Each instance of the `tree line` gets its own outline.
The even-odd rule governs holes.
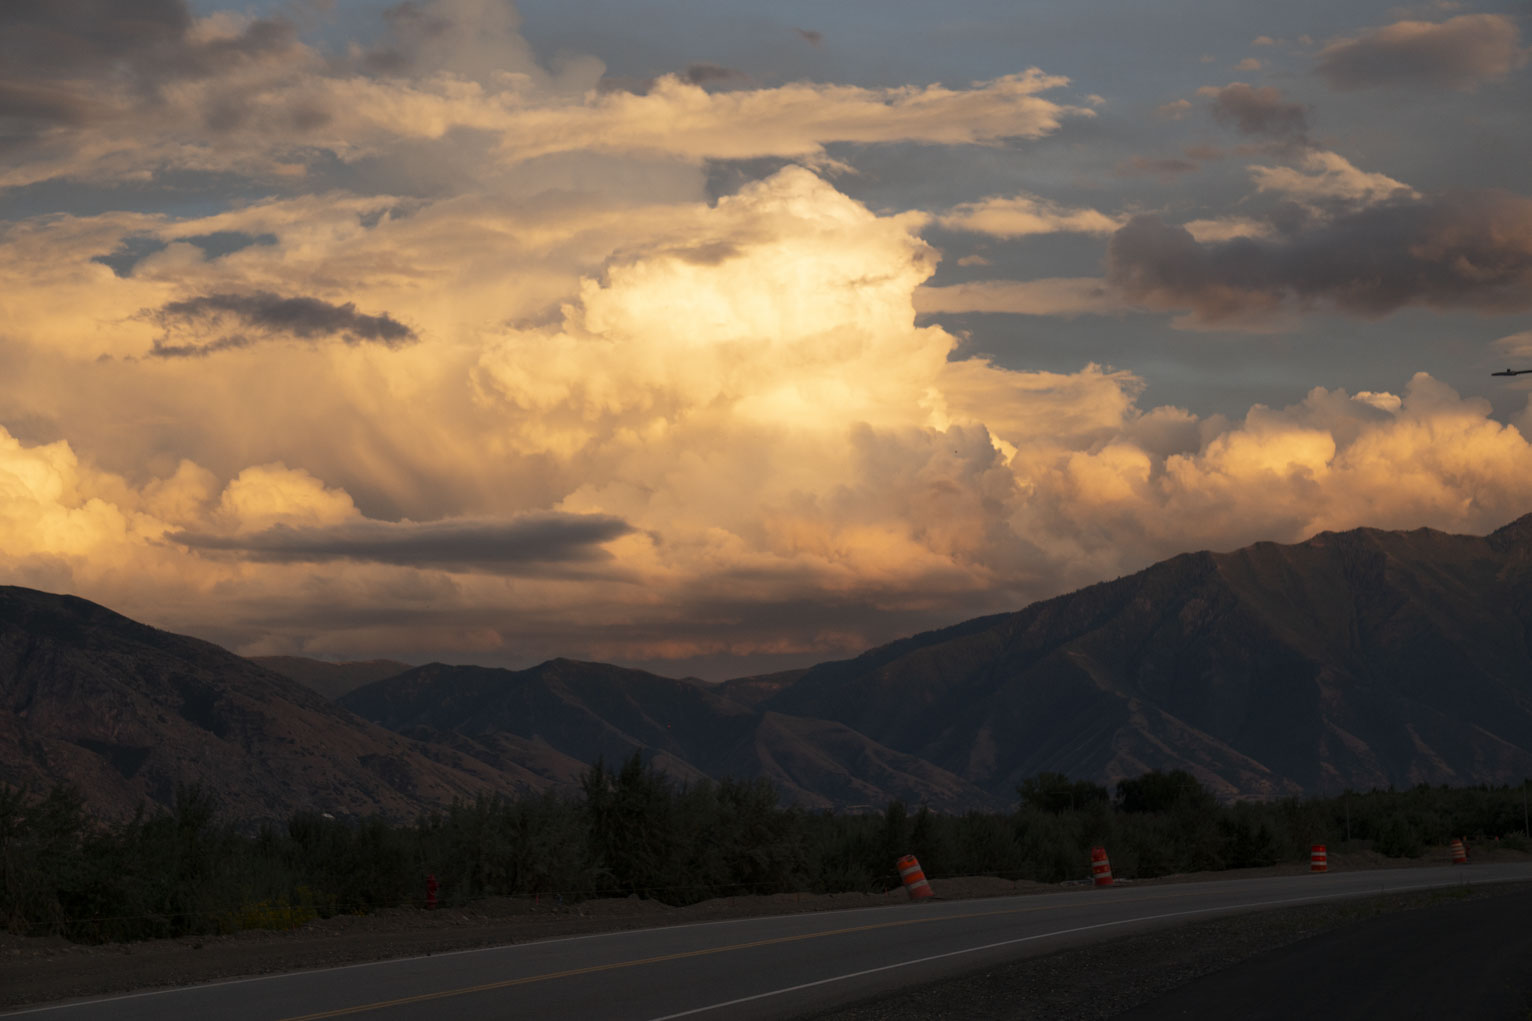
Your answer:
[[[893,801],[881,813],[836,814],[783,805],[766,779],[677,784],[636,754],[615,769],[599,762],[586,771],[578,792],[463,801],[406,825],[373,818],[339,820],[306,811],[253,829],[220,817],[212,796],[197,786],[179,789],[172,808],[111,826],[93,822],[76,792],[64,785],[39,796],[0,784],[0,922],[12,933],[61,934],[75,941],[100,942],[296,926],[317,917],[423,904],[428,874],[437,878],[441,903],[451,906],[490,896],[534,897],[556,903],[635,895],[678,906],[720,896],[888,890],[899,883],[894,860],[913,852],[931,877],[988,875],[1049,883],[1088,878],[1090,847],[1105,846],[1119,878],[1305,861],[1312,842],[1408,858],[1460,836],[1529,850],[1523,787],[1432,788],[1222,804],[1188,772],[1154,772],[1107,787],[1046,773],[1020,783],[1013,812],[945,815]]]

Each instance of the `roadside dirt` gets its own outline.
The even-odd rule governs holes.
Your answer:
[[[678,908],[636,898],[593,901],[572,905],[507,898],[489,899],[461,907],[434,910],[392,909],[365,916],[339,916],[285,931],[254,930],[228,935],[93,946],[72,944],[58,937],[24,937],[0,933],[0,1008],[289,971],[524,942],[566,936],[767,915],[834,910],[902,903],[907,897],[900,889],[883,894],[781,894],[772,896],[723,898]],[[1061,886],[988,877],[932,879],[933,893],[946,900],[1049,892]],[[1448,863],[1445,849],[1436,849],[1419,859],[1387,859],[1373,853],[1336,851],[1330,858],[1332,872]],[[1263,868],[1172,876],[1140,881],[1144,885],[1302,873],[1309,870],[1305,862]],[[1476,861],[1526,861],[1532,854],[1490,849],[1474,856]]]

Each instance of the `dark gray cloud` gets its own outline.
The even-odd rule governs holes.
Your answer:
[[[163,86],[178,79],[215,77],[244,62],[288,49],[296,43],[296,29],[284,19],[255,19],[230,38],[194,39],[189,33],[194,21],[184,0],[0,0],[0,152],[13,152],[44,143],[60,128],[88,128],[126,97],[153,103]]]
[[[234,61],[288,48],[296,39],[295,27],[281,19],[253,19],[236,37],[194,40],[187,35],[194,21],[184,0],[8,0],[0,5],[0,68],[11,82],[36,80],[118,79],[120,84],[152,84],[175,78],[218,74]]]
[[[1186,230],[1151,216],[1137,217],[1111,237],[1108,253],[1108,279],[1132,301],[1154,308],[1188,311],[1202,323],[1247,321],[1289,306],[1327,305],[1351,314],[1376,318],[1406,306],[1468,309],[1487,314],[1532,309],[1532,199],[1499,190],[1399,200],[1345,213],[1324,221],[1293,221],[1294,232],[1267,239],[1240,238],[1201,245]]]
[[[285,562],[362,561],[404,566],[467,570],[494,573],[523,573],[557,565],[606,561],[612,558],[600,545],[634,531],[627,522],[612,516],[547,513],[506,520],[457,519],[422,523],[367,520],[337,525],[305,528],[277,525],[256,533],[232,536],[190,532],[171,533],[167,539],[194,549],[240,553],[256,559]]]
[[[158,53],[182,40],[193,21],[184,0],[8,0],[0,6],[0,66],[12,74],[43,73],[50,77],[71,77],[84,70],[107,72],[124,62],[135,63],[148,54]]]
[[[150,352],[151,357],[164,358],[199,358],[223,351],[242,349],[258,343],[260,339],[246,334],[230,334],[209,342],[201,343],[171,344],[163,340],[156,340]]]
[[[314,341],[335,336],[348,344],[375,343],[394,348],[419,339],[412,329],[387,314],[369,315],[358,312],[353,302],[337,305],[310,297],[283,297],[266,291],[241,294],[221,293],[168,303],[151,314],[168,332],[187,330],[201,335],[228,321],[238,322],[245,329],[212,341],[173,345],[166,337],[156,342],[150,354],[156,357],[203,356],[217,351],[245,347],[266,339],[285,337]]]
[[[1397,85],[1423,85],[1466,90],[1486,79],[1499,77],[1525,62],[1526,54],[1519,46],[1519,30],[1513,18],[1499,14],[1475,14],[1456,17],[1437,24],[1408,21],[1373,29],[1359,36],[1332,41],[1318,54],[1316,70],[1333,89],[1348,90]]]
[[[421,47],[443,36],[452,29],[452,22],[441,14],[433,5],[415,0],[405,0],[384,10],[383,16],[390,38],[387,44],[365,53],[361,60],[362,68],[370,72],[388,75],[406,73],[414,65]]]
[[[811,44],[816,45],[820,44],[823,39],[823,34],[816,30],[805,29],[795,27],[794,31],[798,36]]]
[[[748,75],[741,71],[716,64],[703,62],[690,64],[680,76],[686,81],[695,85],[702,85],[744,82],[748,80]]]
[[[1235,127],[1244,134],[1282,140],[1302,140],[1306,134],[1308,127],[1306,106],[1286,99],[1280,90],[1270,86],[1255,87],[1239,81],[1220,88],[1208,87],[1199,90],[1199,94],[1211,97],[1210,113],[1219,124]]]

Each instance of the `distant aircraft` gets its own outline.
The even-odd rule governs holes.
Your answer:
[[[1532,373],[1532,369],[1513,370],[1509,368],[1503,371],[1492,372],[1491,376],[1514,376],[1527,373]]]

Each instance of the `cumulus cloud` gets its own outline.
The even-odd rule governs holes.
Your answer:
[[[1235,82],[1223,87],[1208,86],[1198,89],[1198,95],[1209,98],[1211,115],[1219,123],[1235,127],[1243,134],[1288,141],[1302,141],[1308,130],[1307,108],[1301,104],[1287,100],[1279,89],[1270,86],[1254,87],[1244,82]]]
[[[303,465],[262,462],[216,473],[185,460],[137,482],[92,468],[66,443],[26,444],[0,436],[0,487],[6,576],[75,591],[246,649],[336,655],[443,654],[515,661],[558,653],[628,659],[709,657],[726,673],[730,656],[841,654],[923,625],[1007,607],[1129,570],[1189,547],[1228,546],[1359,524],[1487,529],[1516,516],[1532,496],[1532,450],[1520,434],[1426,376],[1398,395],[1317,390],[1291,409],[1255,408],[1238,423],[1140,404],[1144,384],[1130,373],[1089,365],[1074,373],[1020,372],[954,356],[956,337],[915,320],[936,262],[917,215],[877,215],[805,169],[790,168],[714,203],[673,204],[666,234],[586,275],[552,321],[508,327],[487,308],[481,341],[456,362],[437,340],[406,348],[331,346],[346,357],[320,381],[343,395],[357,378],[388,380],[374,400],[304,424]],[[362,482],[406,472],[461,451],[485,488],[434,520],[383,521],[319,464],[350,465]],[[178,363],[87,362],[103,381],[152,370],[169,386]],[[250,372],[180,384],[235,394]],[[352,424],[395,438],[376,458]],[[231,439],[249,434],[248,421],[198,423]],[[1101,302],[1099,280],[1050,286]],[[96,267],[111,287],[149,284]],[[462,376],[421,371],[445,360]]]
[[[976,202],[959,205],[940,217],[938,221],[942,226],[952,229],[1009,238],[1040,234],[1061,233],[1109,234],[1122,225],[1123,220],[1089,208],[1069,208],[1031,195],[1018,195],[1011,197],[992,196]]]
[[[1526,62],[1526,53],[1520,46],[1519,29],[1513,17],[1501,14],[1467,14],[1436,23],[1408,19],[1367,31],[1359,35],[1332,40],[1317,54],[1316,70],[1332,88],[1346,91],[1376,87],[1421,85],[1453,89],[1470,89],[1487,80],[1502,77]]]
[[[1240,237],[1200,244],[1189,231],[1151,216],[1137,217],[1110,239],[1107,280],[1133,300],[1154,308],[1187,310],[1190,323],[1259,326],[1282,312],[1319,305],[1362,316],[1380,316],[1406,306],[1471,309],[1489,314],[1532,308],[1532,199],[1503,192],[1478,192],[1393,201],[1344,212],[1307,229],[1267,239]]]
[[[717,677],[751,657],[826,658],[961,617],[1012,608],[1182,551],[1363,524],[1490,529],[1524,509],[1532,476],[1522,435],[1426,376],[1398,392],[1317,390],[1289,409],[1255,408],[1236,422],[1160,406],[1134,372],[1086,362],[1075,371],[1014,371],[964,353],[938,313],[1097,314],[1146,307],[1201,314],[1219,287],[1239,302],[1373,309],[1410,301],[1487,308],[1519,300],[1524,215],[1514,196],[1448,199],[1374,189],[1307,199],[1324,213],[1289,217],[1255,209],[1146,233],[1171,256],[1144,277],[1128,242],[1144,225],[1023,195],[948,208],[955,223],[991,236],[1117,230],[1109,275],[928,287],[937,263],[926,212],[870,209],[801,164],[828,166],[835,142],[983,145],[1050,134],[1088,111],[1063,101],[1064,80],[1035,72],[963,86],[858,87],[809,83],[723,90],[667,75],[640,94],[598,91],[605,70],[589,59],[539,66],[506,3],[422,2],[394,7],[389,35],[375,48],[325,53],[290,38],[261,46],[251,17],[188,18],[180,5],[143,5],[159,48],[235,47],[228,59],[157,72],[132,54],[4,75],[38,124],[0,166],[7,185],[70,176],[133,186],[101,195],[154,196],[156,187],[232,174],[246,200],[207,209],[206,192],[177,192],[161,211],[32,216],[0,230],[0,575],[19,583],[77,592],[138,616],[254,652],[525,662],[553,655],[701,662]],[[764,155],[773,170],[720,197],[707,160]],[[1265,192],[1290,207],[1298,186],[1337,192],[1347,170],[1297,165],[1301,176],[1334,179]],[[1343,250],[1372,267],[1376,278],[1343,277]],[[238,357],[187,357],[244,346]]]
[[[236,552],[261,560],[308,562],[352,560],[394,565],[498,573],[524,572],[556,564],[611,560],[611,555],[600,546],[633,530],[619,519],[601,515],[540,514],[505,520],[448,520],[429,522],[359,520],[299,528],[283,522],[253,533],[230,535],[185,531],[168,533],[166,539],[198,550]]]
[[[153,313],[153,318],[169,332],[204,334],[218,330],[228,320],[248,332],[230,334],[202,343],[173,344],[157,339],[150,353],[155,357],[202,357],[218,351],[241,348],[263,339],[286,337],[307,340],[335,337],[347,344],[376,343],[390,348],[418,340],[415,331],[386,314],[369,315],[358,312],[353,302],[337,305],[310,297],[283,297],[266,291],[243,294],[219,293],[166,303]]]

